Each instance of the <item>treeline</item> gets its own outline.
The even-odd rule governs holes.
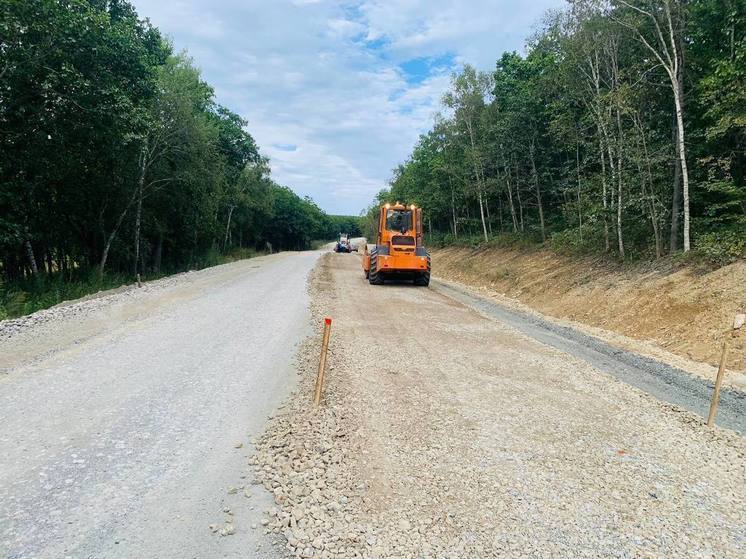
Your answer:
[[[310,201],[271,181],[269,167],[241,117],[216,102],[214,93],[186,53],[175,53],[156,27],[140,18],[131,4],[124,0],[0,0],[0,275],[7,287],[55,277],[55,281],[73,281],[87,275],[126,274],[154,274],[200,266],[219,255],[242,249],[277,250],[309,248],[312,239],[335,237],[338,223]]]
[[[378,195],[381,200],[399,200],[423,205],[433,235],[446,234],[446,242],[467,237],[529,239],[568,251],[615,253],[619,258],[656,257],[697,248],[721,262],[744,256],[746,242],[746,0],[570,0],[565,9],[548,14],[541,29],[530,41],[526,57],[510,51],[500,56],[494,72],[482,73],[469,66],[453,77],[450,91],[443,98],[445,113],[419,141],[407,162],[396,169],[389,190]]]

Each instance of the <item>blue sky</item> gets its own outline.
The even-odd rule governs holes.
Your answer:
[[[216,93],[217,101],[249,120],[248,128],[270,160],[274,179],[301,194],[310,196],[329,213],[358,214],[388,182],[394,168],[406,159],[420,134],[431,126],[452,73],[466,62],[489,71],[503,50],[521,50],[547,9],[561,7],[563,0],[471,0],[465,3],[442,0],[345,0],[336,2],[321,0],[133,0],[141,17],[147,17],[171,38],[177,50],[187,49]]]

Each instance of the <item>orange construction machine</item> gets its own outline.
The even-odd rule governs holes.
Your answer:
[[[363,258],[363,267],[366,277],[372,285],[383,285],[385,278],[404,277],[413,278],[416,285],[428,286],[430,281],[431,265],[430,255],[423,245],[422,210],[413,205],[405,206],[398,202],[394,204],[386,204],[380,208],[376,245],[369,250],[366,243]]]

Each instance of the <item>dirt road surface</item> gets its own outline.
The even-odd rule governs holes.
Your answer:
[[[735,431],[705,428],[697,415],[662,401],[575,356],[433,290],[405,284],[371,287],[363,278],[358,254],[283,253],[178,276],[0,324],[0,557],[286,557],[273,543],[285,545],[290,556],[379,558],[566,557],[743,557],[746,553],[746,442]],[[325,315],[334,319],[324,406],[314,409],[309,402],[318,359],[319,331],[309,329],[309,318],[318,324]],[[256,449],[249,442],[263,431]]]
[[[167,279],[138,289],[57,309],[0,327],[0,557],[20,558],[33,557],[274,557],[261,532],[261,511],[268,501],[265,492],[244,478],[251,434],[261,433],[267,417],[292,388],[295,377],[291,363],[296,344],[308,334],[307,276],[320,253],[287,253],[244,261]]]
[[[304,557],[707,557],[743,557],[746,553],[746,454],[744,439],[732,431],[706,428],[698,416],[661,401],[575,358],[433,291],[408,285],[369,286],[363,279],[358,255],[325,255],[312,281],[315,320],[329,315],[334,319],[328,380],[323,408],[314,410],[309,403],[319,340],[304,346],[300,357],[304,373],[300,392],[289,408],[275,418],[261,444],[254,469],[275,497],[268,530],[285,535],[290,553]]]

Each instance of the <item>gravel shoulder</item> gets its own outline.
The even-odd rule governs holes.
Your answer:
[[[0,321],[0,377],[21,365],[27,365],[71,346],[77,345],[126,324],[158,313],[159,309],[196,300],[208,289],[213,289],[235,280],[267,263],[285,259],[293,253],[283,253],[275,255],[258,257],[195,271],[186,272],[143,283],[140,289],[134,284],[96,293],[77,300],[67,301],[53,307],[22,317]]]
[[[51,309],[17,321],[0,323],[0,353],[3,370],[0,382],[0,557],[24,558],[97,557],[251,557],[272,559],[279,556],[272,539],[261,533],[261,512],[272,500],[246,473],[251,438],[263,431],[268,417],[296,385],[292,359],[297,344],[310,333],[306,279],[319,256],[319,252],[286,253],[233,263],[146,284],[142,289],[122,290]]]
[[[622,382],[581,360],[537,341],[431,290],[404,285],[368,286],[355,255],[326,254],[311,278],[312,313],[318,324],[325,315],[334,319],[327,386],[323,408],[313,409],[309,401],[318,357],[318,336],[311,337],[298,352],[299,390],[261,438],[253,465],[254,473],[274,495],[275,505],[268,509],[266,532],[284,535],[290,555],[309,557],[741,557],[746,553],[746,442],[731,430],[705,428],[699,417]]]
[[[600,370],[644,391],[663,401],[693,412],[701,417],[707,416],[714,387],[713,382],[661,361],[623,349],[600,338],[588,334],[571,326],[560,324],[536,313],[525,312],[517,308],[505,305],[457,283],[438,280],[433,282],[433,289],[475,310],[486,317],[499,321],[543,343],[579,358]],[[736,431],[741,434],[746,434],[746,393],[727,385],[721,392],[717,418],[718,425]]]

